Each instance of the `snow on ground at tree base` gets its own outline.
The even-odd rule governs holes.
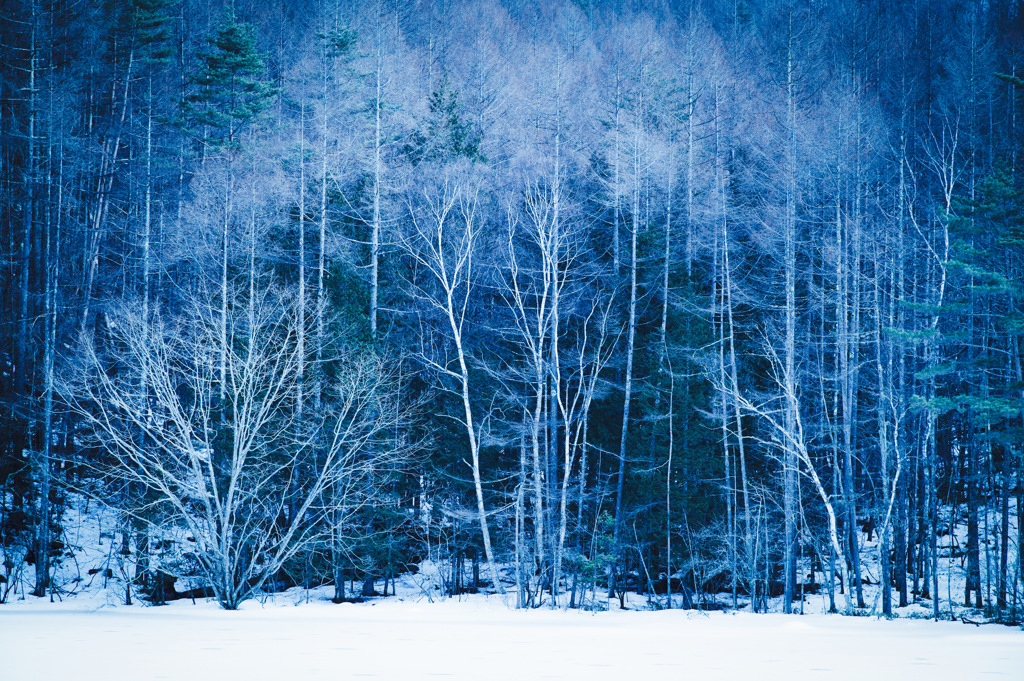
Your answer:
[[[822,591],[793,604],[806,615],[781,616],[781,598],[769,601],[770,614],[653,610],[665,601],[628,593],[626,612],[598,593],[599,612],[542,609],[517,612],[510,596],[466,595],[446,600],[439,587],[448,564],[425,561],[416,573],[399,577],[393,594],[358,604],[332,604],[330,587],[261,595],[235,612],[224,612],[213,600],[182,600],[163,607],[149,607],[127,578],[134,573],[134,553],[124,554],[118,514],[78,499],[63,519],[65,552],[54,572],[54,600],[30,597],[32,566],[19,571],[18,584],[0,608],[0,681],[185,679],[203,681],[381,678],[532,679],[787,679],[927,680],[1001,678],[1024,680],[1024,632],[1017,628],[928,621],[932,602],[925,599],[896,611],[900,620],[824,615],[828,597]],[[949,597],[962,604],[964,561],[940,559],[940,593],[943,616],[949,616]],[[878,539],[861,535],[864,576],[872,583],[878,580]],[[864,585],[867,610],[876,614],[881,608],[877,583]],[[940,557],[967,540],[964,531],[940,538]],[[981,613],[956,605],[954,614],[981,620]],[[725,593],[705,596],[722,605],[732,602]],[[515,572],[503,565],[508,589]],[[133,607],[124,606],[126,593],[132,593]],[[803,560],[800,575],[807,574],[810,562]],[[195,585],[179,580],[179,590]]]
[[[989,678],[1024,679],[1024,631],[1000,626],[972,627],[960,623],[830,616],[664,611],[610,611],[514,610],[497,595],[427,602],[392,599],[337,605],[324,601],[325,592],[312,592],[309,602],[296,590],[273,602],[248,602],[237,613],[220,610],[212,603],[178,603],[164,607],[117,607],[83,608],[67,602],[56,607],[26,600],[0,607],[0,678],[9,681],[231,680],[382,679],[625,679],[844,679],[958,681]]]
[[[72,599],[80,605],[87,600],[98,605],[123,605],[127,592],[135,602],[144,598],[130,579],[136,572],[134,543],[130,555],[123,554],[123,521],[117,512],[101,504],[76,495],[71,500],[62,520],[62,539],[66,551],[54,566],[53,585],[61,599]],[[974,620],[984,619],[982,613],[962,607],[966,574],[966,557],[963,549],[967,542],[966,522],[955,523],[956,531],[938,538],[940,608],[944,616],[949,616],[952,602],[953,616],[965,615]],[[870,542],[862,531],[858,536],[860,541],[864,598],[868,614],[879,614],[882,609],[880,588],[879,537],[875,532]],[[396,582],[399,595],[409,599],[436,597],[446,564],[429,561],[420,564],[418,574],[401,576]],[[998,556],[992,542],[984,542],[979,567],[983,573],[984,603],[994,604]],[[814,572],[818,593],[804,595],[803,602],[794,603],[794,609],[810,614],[827,612],[829,606],[825,572]],[[150,566],[159,568],[180,558],[176,549],[153,550],[160,538],[176,538],[172,532],[166,531],[162,534],[151,534]],[[15,601],[33,589],[33,566],[25,564],[17,573],[8,600]],[[931,615],[931,600],[922,599],[906,608],[893,608],[898,617],[920,617]],[[1017,537],[1015,504],[1011,499],[1009,565],[1017,565],[1017,547],[1013,540]],[[643,609],[652,606],[644,595],[632,594],[628,595],[631,608]],[[801,581],[807,581],[811,565],[810,557],[803,555],[798,572]],[[704,595],[719,606],[732,604],[730,594],[721,593]],[[1007,591],[1018,593],[1017,607],[1024,607],[1021,600],[1024,585],[1011,578]],[[203,584],[199,579],[179,579],[176,587],[180,592]],[[781,612],[782,598],[769,601],[769,611]],[[504,566],[503,572],[510,588],[514,579],[512,567]],[[997,514],[990,514],[985,527],[999,527]],[[835,605],[843,610],[846,600],[836,589]],[[949,525],[949,507],[942,508],[943,526]],[[166,542],[179,548],[188,545],[177,536],[178,542]],[[727,564],[720,563],[712,571],[729,568]],[[893,590],[894,607],[899,595]],[[741,595],[739,606],[747,605]]]

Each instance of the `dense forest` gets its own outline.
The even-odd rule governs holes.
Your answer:
[[[54,565],[67,558],[61,523],[71,499],[94,499],[117,514],[116,536],[138,592],[157,602],[175,595],[174,578],[187,574],[229,610],[261,591],[333,583],[337,601],[357,596],[429,559],[449,566],[447,590],[513,590],[518,606],[584,607],[599,594],[704,594],[764,611],[778,597],[787,613],[805,588],[826,590],[834,610],[864,609],[862,535],[878,533],[883,612],[917,601],[941,613],[954,602],[1014,618],[1023,606],[1024,478],[1024,159],[1024,8],[1015,0],[719,0],[663,1],[421,0],[3,0],[0,37],[0,603],[22,569],[39,597],[52,593]],[[938,568],[949,560],[965,566],[964,591],[940,594]],[[940,551],[938,539],[961,529],[965,544]]]

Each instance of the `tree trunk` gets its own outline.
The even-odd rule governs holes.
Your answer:
[[[973,435],[973,427],[970,409],[963,419],[968,432],[965,450],[966,463],[965,488],[966,496],[968,535],[967,542],[967,568],[964,598],[964,605],[970,608],[972,591],[975,599],[974,607],[982,609],[982,602],[978,506],[978,479],[979,475],[976,448],[976,441]]]
[[[37,69],[36,24],[36,0],[32,0],[30,12],[30,37],[28,87],[26,153],[25,163],[26,167],[23,180],[24,192],[24,203],[22,209],[23,228],[21,237],[20,260],[21,271],[18,310],[18,332],[15,340],[16,384],[16,392],[24,395],[28,393],[29,385],[29,370],[28,343],[30,339],[29,332],[29,295],[32,287],[31,274],[32,245],[34,239],[36,154],[36,73]]]
[[[500,593],[505,593],[501,583],[494,557],[483,495],[480,463],[479,436],[473,417],[470,395],[470,378],[463,345],[460,325],[456,322],[452,301],[448,301],[448,318],[455,342],[460,372],[460,389],[466,428],[471,453],[473,481],[477,504],[477,513],[487,560],[493,583]]]
[[[878,266],[879,259],[876,257],[874,297],[875,326],[874,331],[876,370],[878,381],[878,407],[877,411],[879,452],[880,456],[880,471],[883,495],[884,513],[880,506],[875,512],[882,515],[878,529],[879,536],[880,588],[882,592],[882,613],[887,616],[892,616],[892,591],[890,545],[890,525],[891,513],[896,500],[896,491],[890,477],[890,455],[889,412],[891,401],[890,393],[892,368],[891,344],[886,354],[882,340],[883,316],[881,302],[881,292],[878,283],[882,276]],[[899,477],[899,463],[897,463],[896,483]]]
[[[626,363],[624,379],[624,397],[622,426],[620,435],[613,540],[615,563],[608,591],[613,594],[618,588],[617,579],[623,552],[622,547],[623,503],[627,447],[632,391],[634,352],[636,331],[637,285],[637,247],[640,217],[640,195],[641,191],[640,172],[640,137],[639,126],[634,148],[634,172],[633,213],[631,222],[630,285],[630,297],[626,347]]]
[[[382,147],[381,130],[381,122],[383,63],[382,46],[378,35],[376,55],[374,113],[374,161],[373,178],[371,252],[370,326],[372,336],[376,339],[378,327],[379,271],[381,226],[381,190],[382,170],[381,151]]]
[[[1009,506],[1011,473],[1010,460],[1010,452],[1003,446],[999,487],[1000,495],[1000,508],[999,575],[996,604],[1000,614],[1006,609],[1007,601],[1008,550],[1009,546]]]
[[[305,115],[305,104],[300,107],[299,179],[298,254],[297,311],[297,338],[296,399],[295,406],[297,417],[296,422],[299,427],[299,443],[303,441],[302,435],[305,394],[305,378],[306,356],[305,348],[306,330],[306,280],[305,263],[306,259],[305,230],[306,207],[305,202],[305,141],[304,137]]]
[[[326,316],[327,312],[326,277],[326,240],[328,220],[327,211],[328,161],[329,154],[327,113],[325,109],[322,113],[321,145],[321,174],[319,210],[317,268],[315,373],[318,378],[315,390],[315,410],[320,411],[324,390],[324,350],[326,342]],[[326,101],[328,88],[325,81],[324,88],[324,100]]]
[[[785,428],[787,437],[784,447],[783,465],[784,561],[783,569],[784,581],[783,613],[792,613],[792,602],[796,594],[796,515],[797,511],[796,492],[797,457],[793,449],[795,440],[797,411],[795,374],[796,358],[796,179],[795,135],[796,121],[792,13],[790,20],[787,62],[787,136],[786,209],[784,243],[785,301],[785,342],[784,351],[785,373]]]
[[[220,337],[219,360],[219,396],[222,410],[224,410],[227,393],[227,361],[228,343],[227,324],[229,309],[229,223],[231,218],[234,189],[234,177],[232,160],[229,155],[224,199],[225,205],[222,218],[221,241],[221,256],[220,307],[219,330]],[[221,419],[226,418],[226,413],[222,412]]]

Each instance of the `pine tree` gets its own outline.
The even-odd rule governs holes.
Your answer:
[[[453,88],[447,74],[429,98],[429,113],[425,131],[416,132],[404,150],[415,165],[423,161],[438,161],[453,160],[461,157],[476,162],[486,162],[486,158],[481,151],[482,136],[471,121],[465,120],[462,114],[457,91]]]
[[[211,49],[199,55],[200,69],[189,78],[194,89],[184,98],[183,109],[186,125],[194,130],[201,125],[204,143],[215,148],[225,147],[236,148],[239,142],[238,137],[244,126],[266,109],[279,91],[265,80],[266,69],[263,58],[257,48],[255,32],[250,24],[238,21],[229,13],[209,41]]]

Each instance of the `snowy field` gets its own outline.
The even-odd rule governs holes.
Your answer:
[[[180,680],[431,679],[676,679],[798,679],[917,680],[1024,679],[1024,632],[1012,628],[919,620],[883,621],[867,617],[761,615],[662,611],[584,613],[546,610],[514,611],[495,596],[429,603],[393,600],[337,605],[320,601],[267,604],[248,601],[238,613],[219,610],[214,603],[181,602],[164,607],[84,607],[79,603],[14,602],[0,607],[0,678],[5,681]]]
[[[615,600],[600,604],[607,612],[549,610],[517,611],[499,595],[474,595],[445,600],[439,587],[442,567],[429,561],[397,580],[395,595],[357,604],[332,604],[330,587],[261,595],[235,612],[222,611],[214,601],[179,600],[162,607],[148,607],[133,590],[134,606],[123,606],[127,576],[135,567],[122,556],[113,518],[94,509],[90,512],[68,511],[63,534],[73,552],[54,572],[57,602],[28,596],[30,569],[23,569],[8,602],[0,605],[0,681],[146,681],[160,679],[188,681],[294,681],[369,678],[405,680],[438,678],[496,680],[564,679],[638,681],[651,679],[791,681],[806,679],[847,679],[859,681],[969,681],[992,678],[1024,681],[1024,632],[1019,628],[930,621],[928,603],[899,608],[899,620],[821,614],[828,606],[825,594],[806,597],[803,615],[795,615],[651,610],[644,597],[630,593],[629,610],[620,611]],[[939,593],[962,594],[962,565],[943,560]],[[877,543],[865,544],[865,574],[877,583]],[[865,597],[871,611],[880,609],[878,588],[865,585]]]

